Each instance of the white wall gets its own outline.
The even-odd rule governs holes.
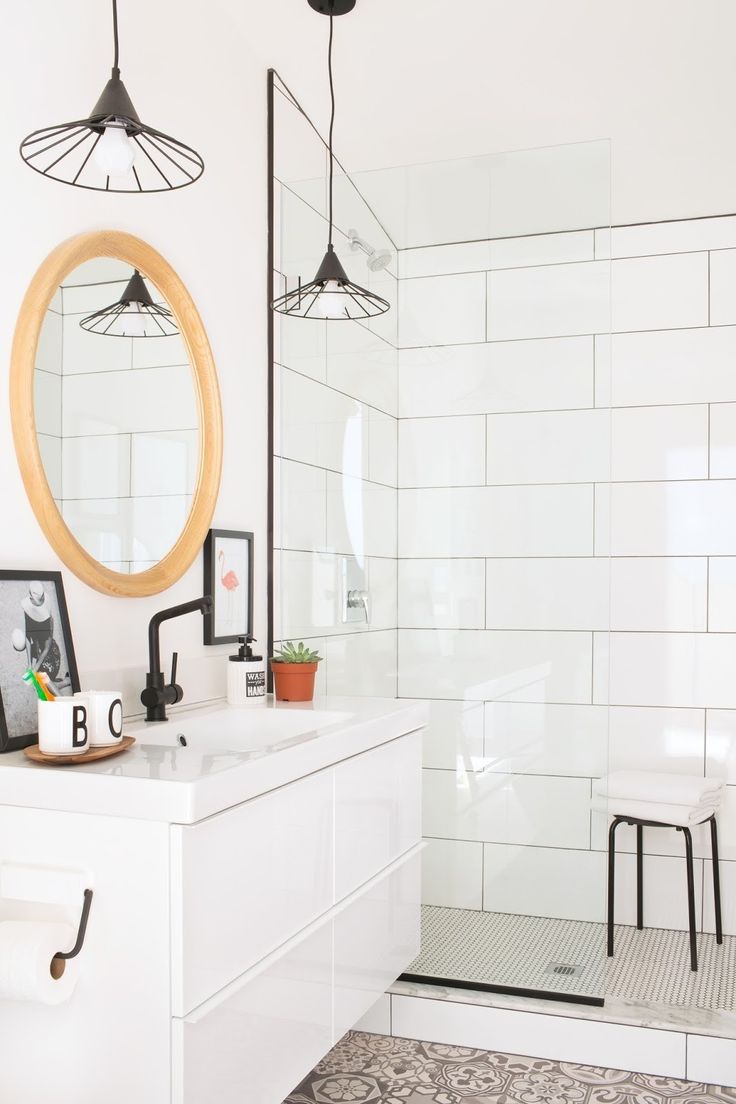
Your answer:
[[[425,747],[425,898],[429,903],[586,920],[604,918],[605,816],[591,810],[591,781],[610,768],[713,774],[730,782],[720,822],[725,931],[736,933],[736,702],[733,673],[736,656],[736,375],[736,217],[538,239],[422,250],[400,252],[399,455],[399,694],[431,699],[432,719]],[[683,841],[675,832],[645,831],[646,924],[664,927],[687,927]],[[699,928],[714,930],[708,836],[695,832]],[[617,888],[617,918],[634,922],[634,884],[631,854],[623,858]],[[632,829],[619,831],[619,848],[632,852]]]
[[[267,388],[264,274],[266,262],[266,63],[233,25],[225,8],[204,10],[192,0],[126,0],[120,11],[122,75],[140,115],[153,125],[177,135],[204,154],[207,171],[196,185],[168,195],[118,196],[86,192],[46,180],[29,170],[18,157],[17,144],[28,131],[87,113],[108,78],[111,54],[109,5],[78,0],[41,0],[14,8],[6,28],[14,38],[0,73],[3,102],[8,106],[0,121],[0,171],[4,208],[3,261],[0,271],[0,360],[6,383],[14,323],[25,289],[38,265],[59,241],[83,230],[114,228],[140,235],[160,251],[184,279],[203,317],[219,372],[225,428],[223,479],[213,524],[256,531],[255,633],[265,641],[266,540],[265,515]],[[63,569],[82,683],[124,685],[128,708],[136,703],[147,666],[146,626],[152,612],[203,593],[200,558],[181,581],[167,592],[149,599],[123,600],[97,594]],[[62,566],[40,531],[25,494],[15,459],[7,401],[0,405],[0,483],[3,489],[4,518],[0,560],[2,567],[55,569]],[[227,648],[203,648],[199,616],[192,616],[165,627],[162,634],[163,656],[176,646],[180,652],[180,678],[189,702],[224,692]]]
[[[736,6],[729,0],[554,0],[527,0],[513,5],[500,0],[465,0],[461,8],[438,0],[359,0],[352,14],[335,22],[335,76],[338,95],[337,146],[351,171],[609,138],[613,141],[613,222],[621,223],[732,212],[736,190],[736,145],[729,140],[736,87],[731,45],[736,35]],[[260,23],[272,34],[274,62],[297,92],[324,133],[330,107],[324,72],[327,29],[304,0],[275,0],[257,11]],[[229,0],[251,35],[256,24],[253,4]]]

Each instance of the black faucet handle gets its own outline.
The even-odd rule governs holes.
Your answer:
[[[167,705],[175,705],[183,699],[183,688],[176,683],[176,679],[178,662],[178,652],[174,651],[172,654],[172,663],[170,681],[165,690],[165,700]]]

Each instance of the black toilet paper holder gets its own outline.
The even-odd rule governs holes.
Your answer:
[[[93,894],[91,889],[84,890],[84,898],[77,936],[75,943],[71,950],[66,952],[56,952],[55,959],[68,960],[74,958],[79,954],[83,947],[84,943]]]

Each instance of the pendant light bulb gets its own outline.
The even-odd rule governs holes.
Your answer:
[[[146,337],[146,317],[142,310],[143,305],[138,302],[131,302],[123,313],[123,322],[124,336],[131,337]]]
[[[315,302],[315,309],[318,315],[326,319],[336,319],[346,317],[345,296],[337,280],[327,280],[323,286]]]
[[[104,127],[104,132],[94,148],[93,158],[96,164],[106,176],[113,178],[123,177],[131,171],[135,160],[136,148],[134,144],[127,134],[124,122],[115,117],[109,124]]]

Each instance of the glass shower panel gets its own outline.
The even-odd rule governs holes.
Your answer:
[[[337,166],[334,184],[335,246],[352,280],[390,299],[390,313],[364,323],[275,318],[275,639],[307,639],[325,655],[319,690],[426,700],[430,720],[424,743],[424,908],[422,949],[411,976],[476,988],[507,989],[599,1003],[605,993],[605,813],[592,810],[592,782],[606,772],[608,748],[609,559],[605,536],[610,468],[610,420],[607,368],[610,326],[609,147],[602,142],[500,154],[347,175]],[[274,119],[277,285],[311,279],[325,251],[327,227],[327,165],[325,145],[288,93],[276,83]],[[367,609],[345,609],[349,589],[365,592]]]
[[[397,248],[351,180],[336,166],[334,185],[334,246],[352,280],[390,300],[391,312],[367,323],[275,316],[274,395],[275,404],[274,593],[274,638],[308,640],[325,658],[319,669],[318,693],[396,696],[397,371]],[[275,256],[278,290],[313,279],[326,249],[328,236],[328,159],[325,145],[298,106],[277,81],[274,93],[275,222],[278,227]],[[366,597],[356,606],[347,605],[350,590]]]
[[[609,224],[609,143],[599,142],[409,167],[400,180],[386,176],[363,189],[379,211],[406,204],[399,270],[399,695],[428,700],[430,721],[425,747],[425,810],[424,923],[422,953],[410,972],[417,977],[479,987],[508,988],[598,1002],[605,993],[605,855],[591,807],[592,783],[606,771],[608,738],[606,667],[609,620],[609,561],[603,533],[610,468],[610,416],[603,355],[610,328],[610,263],[597,252]]]

